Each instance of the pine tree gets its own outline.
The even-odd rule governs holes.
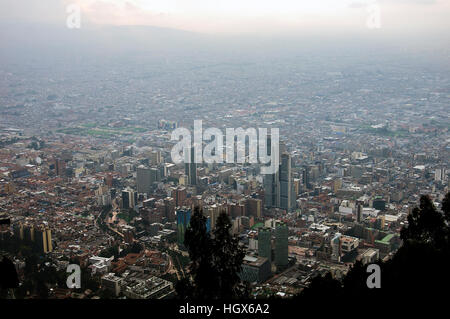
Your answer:
[[[225,213],[221,213],[217,219],[216,226],[212,236],[207,232],[206,225],[206,218],[197,206],[191,218],[189,226],[186,231],[184,244],[188,251],[191,262],[189,266],[189,278],[185,278],[177,283],[176,288],[179,297],[184,299],[188,298],[193,299],[212,299],[235,298],[245,296],[247,291],[243,286],[238,275],[240,271],[245,252],[239,245],[238,239],[230,234],[231,224],[229,218]]]
[[[229,217],[226,213],[222,212],[218,217],[216,223],[216,227],[214,231],[213,248],[213,260],[214,266],[218,274],[219,293],[218,297],[223,298],[241,297],[245,294],[245,290],[240,286],[241,281],[238,275],[241,271],[242,264],[245,253],[244,249],[240,247],[238,238],[231,235],[231,225]]]
[[[444,217],[448,224],[449,222],[450,224],[450,192],[448,193],[447,193],[442,203],[442,208],[444,215]]]
[[[206,229],[206,218],[202,213],[198,207],[196,207],[190,219],[189,225],[186,230],[184,244],[188,251],[191,261],[188,269],[190,276],[177,283],[177,292],[180,298],[203,299],[213,295],[217,288],[215,284],[217,280],[215,272],[213,271],[212,258],[212,240]]]
[[[421,196],[419,207],[415,207],[411,213],[407,216],[408,225],[402,228],[401,233],[401,238],[406,246],[412,241],[415,241],[421,243],[428,243],[432,245],[436,248],[442,248],[446,246],[445,234],[446,232],[446,227],[443,215],[438,211],[428,196]]]

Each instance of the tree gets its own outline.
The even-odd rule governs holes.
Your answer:
[[[49,293],[48,288],[45,282],[41,280],[38,280],[36,286],[36,292],[39,299],[48,299]]]
[[[407,244],[413,241],[432,244],[434,247],[439,248],[445,247],[446,243],[445,237],[446,227],[443,216],[436,208],[428,196],[421,196],[419,207],[415,207],[407,217],[408,225],[401,230],[401,239]]]
[[[102,257],[109,258],[113,256],[116,260],[119,256],[119,247],[117,245],[110,247],[106,248],[99,253],[99,256]]]
[[[192,216],[191,217],[189,225],[186,231],[184,243],[188,251],[191,261],[191,262],[188,268],[191,278],[186,278],[177,285],[178,291],[181,298],[188,298],[201,299],[207,296],[212,296],[217,289],[216,283],[217,281],[216,274],[213,269],[212,256],[212,241],[210,236],[206,229],[206,218],[202,213],[198,207],[196,207]]]
[[[340,281],[332,277],[331,273],[327,272],[324,276],[319,275],[313,278],[309,287],[304,290],[301,295],[302,298],[308,299],[323,298],[323,300],[329,300],[330,298],[338,296],[342,294],[342,285]]]
[[[244,248],[240,247],[238,238],[231,235],[231,225],[229,217],[226,213],[222,212],[218,217],[216,223],[216,227],[214,231],[213,248],[213,260],[214,264],[217,268],[218,276],[219,296],[223,298],[242,297],[245,292],[240,285],[241,281],[238,275],[241,271],[243,259],[245,256]]]
[[[450,192],[448,193],[447,193],[442,203],[442,209],[444,213],[444,217],[447,223],[450,223]]]
[[[13,289],[18,287],[19,281],[18,282],[18,277],[14,264],[11,260],[6,257],[3,257],[2,261],[0,261],[0,292],[5,291],[5,292],[9,289]]]
[[[184,243],[188,251],[191,262],[188,268],[190,276],[179,281],[176,286],[177,292],[180,298],[201,299],[212,299],[235,298],[245,296],[246,290],[242,288],[241,282],[238,273],[240,272],[243,259],[245,254],[243,249],[239,246],[238,239],[230,234],[231,224],[229,218],[225,213],[221,213],[218,218],[215,229],[212,236],[207,232],[206,225],[206,218],[198,207],[196,207],[191,217],[189,226],[186,231]]]

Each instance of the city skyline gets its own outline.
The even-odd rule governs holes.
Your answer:
[[[307,300],[317,300],[335,313],[343,310],[328,304],[342,297],[351,306],[364,298],[362,305],[378,305],[377,298],[403,308],[398,295],[422,296],[441,292],[435,287],[448,285],[450,235],[450,67],[449,58],[450,2],[437,0],[319,1],[240,1],[40,0],[20,1],[2,0],[0,10],[0,299],[141,299],[149,309],[161,299],[167,313],[212,315],[269,308],[272,315],[281,311],[271,306],[279,299],[286,307],[313,308]],[[211,301],[236,300],[222,308],[205,304]],[[205,302],[204,307],[192,302],[199,299]]]

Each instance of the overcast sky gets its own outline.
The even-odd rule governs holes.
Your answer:
[[[442,32],[450,30],[450,0],[0,0],[0,17],[2,22],[46,23],[64,25],[67,16],[66,9],[68,4],[75,3],[79,4],[82,11],[81,16],[83,25],[95,24],[106,25],[148,25],[173,28],[206,33],[236,33],[298,32],[319,31],[324,29],[339,30],[358,30],[367,28],[367,21],[375,8],[370,4],[375,4],[380,10],[380,28],[378,32]]]

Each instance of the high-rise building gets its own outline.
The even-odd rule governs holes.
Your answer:
[[[302,172],[302,182],[304,186],[306,189],[310,189],[311,187],[310,175],[309,168],[308,166],[304,166]]]
[[[59,158],[55,160],[55,172],[57,176],[61,176],[65,175],[66,165],[65,161]]]
[[[150,161],[152,165],[159,165],[162,161],[161,155],[161,151],[157,150],[156,151],[152,151],[150,154]]]
[[[35,242],[40,251],[44,252],[45,253],[51,252],[53,251],[52,238],[51,231],[48,227],[44,226],[41,226],[35,230]]]
[[[210,226],[211,230],[214,230],[215,228],[217,219],[219,215],[222,211],[225,211],[225,207],[224,206],[215,204],[208,207],[205,207],[206,210],[205,214],[210,220]]]
[[[164,200],[165,213],[165,217],[166,217],[168,221],[173,222],[175,219],[175,201],[174,199],[170,197],[166,197]]]
[[[443,169],[437,168],[435,169],[435,173],[434,180],[436,181],[440,181],[442,180],[445,173],[445,170]]]
[[[268,174],[264,175],[263,181],[264,185],[264,194],[265,206],[270,208],[271,207],[279,207],[280,205],[280,188],[279,173],[278,171],[272,174]]]
[[[245,216],[245,205],[237,203],[232,203],[227,205],[229,214],[231,218],[242,217],[240,216]]]
[[[104,288],[113,292],[114,296],[118,296],[120,294],[122,282],[123,282],[123,278],[117,276],[113,273],[108,273],[101,278],[101,282],[102,288]]]
[[[13,230],[14,236],[15,238],[20,240],[24,240],[24,226],[23,224],[19,222],[20,223],[15,223],[13,226]]]
[[[34,242],[35,238],[35,230],[33,225],[26,225],[28,226],[24,227],[23,233],[24,237],[24,240],[30,242]]]
[[[185,153],[185,173],[188,178],[187,183],[189,185],[196,185],[197,183],[197,165],[195,162],[195,147],[191,147],[190,152],[186,150],[185,149],[184,155]]]
[[[191,216],[191,210],[189,209],[181,209],[176,212],[177,224],[177,238],[178,244],[183,245],[184,241],[185,232],[189,224]]]
[[[137,202],[137,193],[130,189],[126,189],[122,191],[122,207],[123,209],[127,209],[134,208]]]
[[[262,201],[261,199],[253,198],[247,198],[245,202],[245,215],[249,217],[253,216],[254,217],[258,218],[258,219],[262,217]]]
[[[277,270],[285,268],[288,264],[288,226],[284,223],[278,223],[275,228],[275,263],[277,267]]]
[[[373,200],[372,207],[379,210],[384,211],[385,211],[386,207],[386,202],[383,198],[382,196],[376,196]]]
[[[266,257],[270,263],[272,261],[272,257],[271,234],[271,229],[269,228],[260,228],[258,234],[258,255],[261,257]]]
[[[265,207],[276,207],[291,211],[295,207],[296,197],[292,174],[291,157],[289,153],[283,153],[281,157],[279,169],[275,174],[266,174],[264,177],[264,189]]]
[[[334,180],[333,185],[333,192],[336,194],[339,190],[340,189],[342,188],[342,179],[340,178],[338,178]]]
[[[358,201],[356,203],[356,219],[358,223],[361,223],[363,219],[363,206],[362,202]]]
[[[162,178],[160,177],[162,176],[161,171],[159,168],[153,167],[151,168],[150,169],[150,178],[151,184],[155,183],[156,182],[161,181]]]
[[[271,265],[270,261],[266,258],[260,256],[257,257],[250,256],[246,255],[243,260],[242,269],[239,275],[242,280],[252,283],[262,283],[271,277],[272,273],[271,272]]]
[[[286,153],[281,155],[280,174],[280,208],[290,211],[293,209],[295,201],[295,193],[292,175],[291,158],[290,154]]]
[[[185,187],[177,187],[172,190],[172,197],[174,198],[176,207],[179,207],[183,205],[186,200],[187,196],[187,192]]]
[[[152,181],[151,172],[150,168],[149,168],[142,165],[137,168],[137,178],[136,182],[137,186],[137,192],[140,193],[144,193],[149,194],[151,193]]]

